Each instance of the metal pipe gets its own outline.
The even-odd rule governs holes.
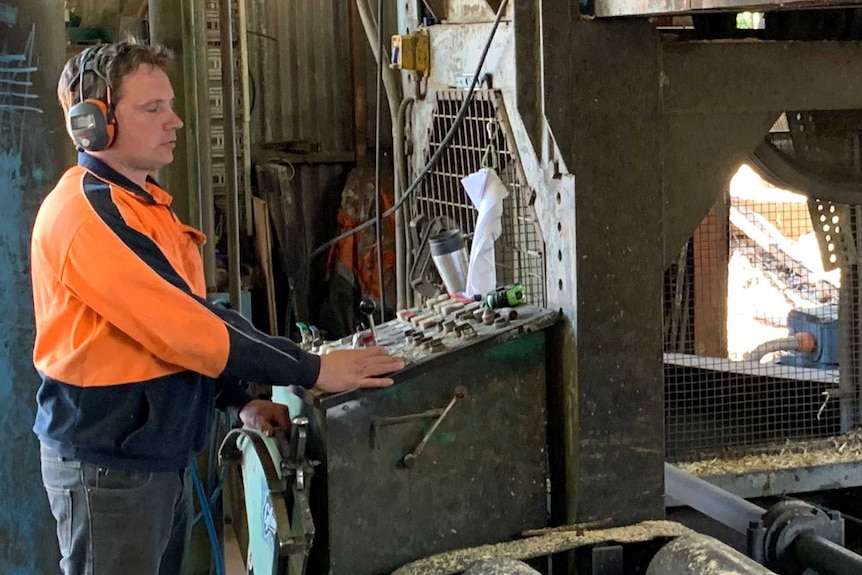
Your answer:
[[[382,120],[381,115],[382,95],[382,83],[384,72],[383,59],[379,56],[383,49],[382,41],[383,37],[382,30],[383,0],[377,0],[377,37],[375,43],[378,47],[376,88],[375,139],[375,213],[376,224],[375,226],[377,270],[379,297],[380,323],[385,322],[385,297],[383,263],[383,233],[382,228],[383,222],[380,198],[381,188],[381,129]]]
[[[197,127],[196,142],[197,164],[200,193],[201,231],[206,235],[207,240],[202,249],[203,263],[207,295],[217,292],[216,242],[215,233],[215,208],[213,184],[212,141],[211,109],[209,105],[208,48],[206,25],[206,0],[193,0],[192,17],[192,32],[195,84],[199,98],[195,110]]]
[[[720,573],[724,575],[775,575],[772,571],[718,540],[698,534],[682,535],[663,546],[653,558],[647,568],[646,575],[698,575],[706,573]]]
[[[745,360],[760,362],[763,357],[770,353],[781,351],[797,351],[799,348],[799,343],[795,337],[791,336],[767,341],[760,344],[750,351],[745,354]]]
[[[202,225],[201,221],[202,215],[200,204],[200,188],[199,171],[197,167],[199,154],[197,143],[199,133],[196,109],[196,102],[200,101],[200,89],[196,81],[196,68],[194,28],[195,22],[201,15],[195,14],[194,6],[185,2],[181,6],[182,32],[181,43],[183,47],[182,59],[184,82],[184,92],[176,94],[178,98],[182,98],[186,104],[182,107],[186,110],[183,118],[187,144],[185,148],[187,163],[188,224],[201,230]]]
[[[412,261],[412,256],[409,235],[405,225],[404,209],[395,211],[396,261],[397,309],[402,309],[413,306],[412,290],[408,289],[407,277]],[[401,199],[407,180],[406,156],[404,143],[405,135],[406,111],[415,100],[411,97],[405,97],[399,106],[396,122],[393,131],[393,154],[395,181],[394,198],[396,203]]]
[[[665,463],[665,495],[696,510],[742,534],[746,534],[752,522],[760,521],[765,513],[764,509],[692,475],[685,472],[670,464]]]
[[[165,45],[174,52],[178,65],[170,67],[167,71],[176,96],[174,104],[175,111],[180,118],[185,118],[188,111],[185,84],[186,78],[184,66],[185,59],[183,40],[183,12],[181,3],[170,0],[148,0],[148,14],[151,42]],[[194,178],[190,177],[188,149],[192,135],[191,130],[179,130],[176,135],[176,147],[172,162],[158,170],[157,179],[173,196],[171,207],[182,221],[197,225],[196,216],[199,211],[199,205],[194,193],[195,189],[192,185]]]
[[[381,52],[388,62],[389,57],[384,47],[377,45],[377,26],[372,15],[368,0],[355,0],[363,26],[374,56],[379,61],[381,58]],[[399,102],[401,101],[401,92],[398,73],[387,66],[384,66],[382,79],[386,92],[393,127],[396,121]]]
[[[227,210],[227,222],[226,229],[228,249],[228,271],[231,307],[240,313],[244,312],[241,300],[239,239],[239,206],[236,147],[235,72],[233,37],[232,0],[219,0],[219,14],[222,68],[223,110],[224,136],[225,186]]]
[[[240,72],[242,99],[242,183],[245,211],[246,235],[253,236],[253,213],[251,183],[251,113],[249,55],[247,31],[248,27],[247,0],[237,0],[238,8],[238,36],[237,40],[240,52]]]
[[[831,541],[812,532],[802,532],[791,542],[791,549],[795,556],[806,566],[823,575],[859,575],[862,571],[862,557]]]

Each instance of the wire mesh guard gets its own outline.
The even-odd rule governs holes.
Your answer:
[[[829,247],[819,244],[815,225],[823,227],[823,212],[838,213],[827,205],[770,186],[744,165],[731,184],[730,193],[717,203],[665,274],[665,404],[667,460],[674,462],[690,462],[713,457],[738,457],[754,453],[791,453],[799,442],[810,443],[850,431],[857,421],[858,376],[859,328],[853,320],[858,296],[856,265],[845,263],[832,270]],[[834,222],[851,228],[851,237],[856,237],[854,218]],[[847,208],[846,214],[854,215],[857,208]]]
[[[409,201],[411,228],[419,221],[442,222],[443,227],[457,227],[470,241],[474,232],[478,213],[461,184],[461,179],[485,167],[494,167],[510,193],[503,203],[502,234],[495,244],[497,285],[522,284],[528,302],[535,305],[545,305],[545,272],[544,245],[533,206],[534,193],[526,184],[501,96],[493,90],[476,90],[463,123],[436,166],[429,174],[425,184]],[[425,160],[435,153],[454,121],[466,95],[463,91],[439,91],[437,95]],[[411,284],[424,279],[439,286],[442,282],[431,264],[412,273]]]

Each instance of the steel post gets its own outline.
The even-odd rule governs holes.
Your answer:
[[[188,122],[187,110],[194,109],[194,102],[187,102],[189,95],[194,93],[186,90],[185,57],[183,39],[183,3],[175,0],[148,0],[151,42],[167,46],[172,50],[176,58],[175,63],[168,72],[175,95],[174,109],[184,122]],[[190,142],[194,142],[194,122],[177,132],[177,144],[172,163],[158,171],[159,183],[169,191],[174,199],[171,207],[182,221],[199,226],[199,201],[195,193],[197,187],[192,183],[197,181],[190,177],[188,154]]]
[[[221,53],[222,59],[222,72],[225,174],[225,186],[227,210],[227,226],[228,264],[229,286],[231,306],[239,313],[243,313],[241,298],[240,273],[239,191],[236,128],[236,111],[235,56],[233,43],[234,29],[232,0],[220,0],[219,4]]]

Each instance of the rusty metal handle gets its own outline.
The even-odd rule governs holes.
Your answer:
[[[416,460],[422,453],[431,437],[435,432],[441,423],[446,417],[459,399],[464,399],[467,395],[467,390],[464,386],[459,386],[454,389],[453,397],[434,422],[429,430],[414,450],[403,458],[403,463],[405,467],[409,468],[413,466]]]

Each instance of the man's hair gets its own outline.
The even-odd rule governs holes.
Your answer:
[[[80,69],[85,51],[72,58],[65,64],[58,83],[58,97],[65,114],[76,103],[84,99],[94,98],[105,101],[107,96],[107,87],[111,89],[112,102],[116,103],[120,96],[123,79],[144,64],[167,71],[168,66],[173,58],[173,53],[163,45],[147,45],[134,38],[127,39],[95,48],[89,57],[90,64],[99,72],[85,71],[81,79]]]

